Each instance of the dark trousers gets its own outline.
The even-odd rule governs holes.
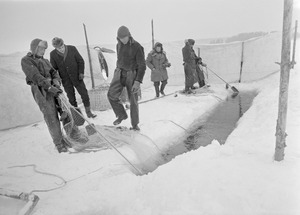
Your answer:
[[[161,86],[159,90],[160,82],[158,81],[159,82],[154,82],[155,92],[156,90],[156,96],[158,97],[159,96],[159,92],[164,92],[164,89],[167,84],[167,80],[165,80],[161,82]]]
[[[58,118],[58,111],[57,111],[55,99],[51,93],[49,93],[35,85],[34,84],[31,88],[33,96],[41,111],[44,117],[44,119],[46,123],[50,134],[52,138],[55,145],[60,144],[62,140],[63,137],[60,125],[60,122]]]
[[[130,102],[130,112],[131,122],[132,126],[138,125],[139,121],[138,95],[138,93],[132,94],[131,90],[136,76],[136,72],[134,71],[125,71],[117,69],[116,69],[114,73],[114,76],[110,84],[110,85],[107,96],[109,101],[116,116],[117,117],[123,117],[127,115],[124,107],[120,100],[120,97],[122,93],[124,87],[126,87],[128,95],[128,98]]]
[[[79,81],[79,84],[75,86],[73,85],[71,81],[64,83],[64,89],[67,94],[67,96],[69,100],[69,102],[72,106],[77,107],[77,103],[75,93],[75,89],[74,89],[75,87],[77,91],[80,95],[83,103],[85,107],[89,107],[90,105],[90,101],[87,89],[86,88],[84,81],[82,80],[83,81]]]

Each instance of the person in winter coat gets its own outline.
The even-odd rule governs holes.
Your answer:
[[[184,64],[185,80],[185,92],[189,94],[190,93],[192,92],[191,89],[195,89],[194,84],[194,83],[198,82],[199,83],[199,87],[203,87],[202,86],[204,82],[204,78],[203,71],[200,70],[198,64],[200,64],[204,66],[206,66],[203,62],[202,64],[202,59],[196,55],[193,49],[193,45],[195,44],[195,40],[191,39],[189,39],[185,41],[185,45],[183,49],[182,50]]]
[[[164,89],[167,83],[168,77],[167,69],[166,68],[171,66],[171,65],[168,61],[166,54],[163,50],[163,47],[161,43],[157,42],[154,46],[153,50],[148,54],[146,62],[147,66],[151,69],[151,81],[154,82],[155,91],[156,93],[156,97],[158,98],[160,94],[158,93],[161,93],[161,95],[165,96]],[[161,86],[159,90],[160,83],[161,81]]]
[[[140,130],[139,125],[138,127],[139,121],[138,96],[138,91],[140,91],[140,84],[142,83],[146,68],[145,58],[144,53],[144,49],[138,42],[134,40],[130,33],[129,29],[125,26],[121,26],[118,30],[117,35],[117,41],[118,41],[116,49],[117,51],[117,67],[114,72],[114,75],[109,88],[107,96],[110,103],[115,114],[117,118],[113,123],[115,125],[119,124],[128,117],[123,105],[121,104],[120,97],[124,87],[126,87],[130,103],[131,129],[136,130]]]
[[[49,61],[43,58],[44,53],[48,46],[46,41],[39,39],[34,39],[30,45],[30,50],[32,51],[22,58],[21,63],[22,69],[26,76],[26,80],[27,84],[31,86],[31,89],[34,99],[42,112],[50,134],[57,149],[59,153],[68,151],[67,150],[68,145],[63,137],[58,117],[57,102],[56,98],[62,91],[60,88],[61,80],[57,71],[53,69]]]
[[[52,44],[55,49],[50,53],[50,61],[54,69],[58,71],[60,76],[62,80],[62,84],[67,94],[68,100],[69,98],[69,103],[73,106],[81,113],[79,107],[78,109],[74,87],[80,95],[82,99],[85,109],[88,118],[93,118],[97,116],[91,112],[89,95],[84,82],[84,61],[82,57],[78,51],[75,46],[65,45],[63,39],[56,37],[52,39]]]

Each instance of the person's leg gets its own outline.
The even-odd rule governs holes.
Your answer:
[[[86,88],[84,81],[80,81],[78,86],[77,84],[76,86],[75,86],[82,99],[82,101],[84,105],[86,112],[88,118],[94,118],[97,116],[91,112],[90,103],[90,101],[87,89]]]
[[[54,96],[49,93],[44,92],[43,95],[40,90],[37,86],[32,86],[32,92],[35,100],[39,107],[41,112],[42,112],[50,134],[55,145],[59,153],[68,151],[64,143],[63,137],[60,125],[60,122],[58,118],[58,110],[57,112]]]
[[[156,82],[154,82],[154,85],[157,99],[159,96],[159,88],[160,82],[158,81]]]
[[[63,86],[68,98],[69,102],[72,106],[77,107],[77,103],[75,93],[74,87],[72,83],[70,82],[68,82],[63,85]]]
[[[132,128],[134,130],[139,130],[138,123],[139,125],[139,113],[138,98],[138,94],[137,92],[133,94],[131,90],[134,83],[135,75],[136,77],[136,72],[134,71],[129,71],[128,74],[126,82],[126,86],[130,103],[130,112]]]
[[[164,97],[165,95],[164,91],[166,84],[167,86],[167,80],[166,80],[162,81],[162,82],[160,90],[160,92]]]
[[[119,124],[122,120],[127,119],[127,114],[120,100],[120,97],[124,87],[121,83],[120,79],[121,77],[121,71],[117,70],[115,70],[113,79],[112,79],[107,95],[109,101],[116,116],[119,120],[120,122],[118,123],[115,120],[114,124]]]

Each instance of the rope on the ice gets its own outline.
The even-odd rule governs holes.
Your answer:
[[[38,189],[30,191],[29,195],[30,194],[38,192],[48,192],[59,189],[67,185],[67,183],[77,180],[80,178],[81,178],[96,172],[104,168],[102,167],[101,167],[93,171],[89,172],[88,173],[77,177],[69,180],[66,180],[62,177],[58,175],[50,173],[40,171],[35,168],[37,168],[35,164],[29,164],[27,165],[20,165],[8,167],[9,168],[21,168],[30,166],[33,167],[34,172],[41,174],[50,176],[58,178],[62,181],[62,185],[59,186],[54,188],[48,189]]]
[[[40,171],[36,169],[36,165],[34,164],[30,164],[26,165],[22,165],[7,167],[10,168],[26,167],[30,166],[33,167],[33,170],[38,173],[41,174],[50,176],[58,178],[62,181],[62,185],[59,186],[54,188],[49,189],[37,190],[33,190],[29,193],[32,194],[34,192],[47,192],[62,188],[63,187],[66,185],[67,181],[63,178],[61,176],[50,173]]]

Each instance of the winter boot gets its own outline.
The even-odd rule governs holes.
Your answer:
[[[127,113],[125,116],[121,116],[116,119],[113,123],[113,125],[117,125],[121,123],[122,121],[127,119],[128,117]]]
[[[162,96],[165,96],[164,89],[167,83],[166,79],[165,81],[162,81],[161,88],[160,87],[160,92]]]
[[[66,152],[68,151],[67,146],[66,148],[65,143],[63,139],[62,140],[59,144],[56,144],[56,149],[57,149],[59,153]]]
[[[140,131],[140,129],[138,125],[133,125],[130,129],[130,130],[139,131]]]
[[[159,96],[159,82],[154,82],[155,90],[156,94],[156,98],[160,97]]]
[[[86,107],[85,106],[86,113],[88,118],[94,118],[98,115],[93,114],[91,111],[91,110],[90,106]]]

